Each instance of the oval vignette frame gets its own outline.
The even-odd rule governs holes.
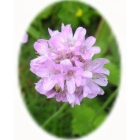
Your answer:
[[[46,40],[49,36],[46,30],[46,34],[42,31],[43,32],[35,36],[34,32],[33,28],[29,28],[33,25],[39,28],[39,26],[44,29],[44,25],[47,28],[56,29],[60,28],[60,23],[57,24],[59,25],[52,25],[50,21],[49,20],[50,24],[47,22],[47,18],[51,18],[50,16],[45,19],[44,19],[43,15],[41,18],[41,22],[45,24],[42,26],[38,25],[41,23],[37,23],[33,22],[36,20],[40,20],[39,18],[40,13],[31,24],[28,29],[27,28],[27,32],[29,35],[29,39],[27,43],[21,45],[21,50],[22,50],[19,56],[19,72],[20,82],[22,94],[23,97],[26,105],[31,115],[38,124],[41,125],[46,118],[48,117],[61,107],[63,103],[58,103],[54,100],[53,99],[49,100],[44,97],[43,96],[38,94],[34,89],[34,83],[31,82],[37,82],[36,76],[32,74],[29,70],[29,64],[31,59],[37,57],[33,53],[35,52],[33,48],[33,42],[35,42],[37,38],[41,38],[44,37],[44,33],[46,36]],[[75,128],[72,127],[69,131],[65,132],[63,131],[57,132],[55,131],[61,129],[64,130],[64,128],[69,126],[70,124],[65,125],[70,119],[72,124],[75,123],[71,120],[73,119],[74,121],[74,116],[76,112],[85,110],[91,110],[91,104],[98,104],[95,112],[99,110],[102,106],[104,102],[105,101],[109,98],[110,94],[118,88],[120,79],[120,58],[118,48],[116,41],[116,40],[112,31],[105,20],[98,17],[95,21],[96,21],[97,26],[93,28],[94,30],[94,34],[96,34],[95,31],[100,26],[106,27],[106,31],[108,27],[112,35],[110,38],[114,41],[111,42],[113,42],[111,46],[116,45],[115,50],[110,50],[113,48],[111,47],[107,49],[112,53],[106,52],[100,56],[105,56],[105,58],[107,58],[111,61],[111,65],[107,66],[110,71],[115,71],[115,75],[109,75],[113,78],[112,79],[108,77],[109,79],[110,85],[107,85],[111,88],[107,89],[105,87],[105,94],[101,97],[97,97],[99,101],[92,99],[93,100],[90,99],[83,101],[82,109],[80,110],[80,105],[79,107],[77,106],[75,110],[70,108],[68,110],[68,108],[64,110],[66,116],[70,116],[67,121],[62,123],[66,126],[56,126],[55,124],[59,125],[58,124],[58,122],[61,122],[62,118],[57,118],[59,119],[52,120],[51,126],[47,126],[44,130],[55,136],[59,137],[68,138],[74,138],[86,136],[86,135],[95,130],[100,126],[106,117],[107,117],[111,110],[115,100],[115,98],[113,98],[113,99],[105,109],[105,113],[104,111],[103,114],[106,114],[105,118],[101,119],[101,122],[91,130],[87,132],[83,132],[85,131],[81,129],[82,133],[77,131],[78,126]],[[75,28],[78,27],[79,23],[77,22],[82,22],[82,23],[87,30],[87,34],[89,35],[93,34],[91,29],[86,21],[80,19],[80,14],[78,14],[78,10],[81,11],[77,8],[76,12],[75,13],[75,17],[76,15],[78,16],[74,19],[75,21],[75,25],[74,23],[70,23],[73,27],[73,31],[75,31]],[[49,116],[43,116],[36,117],[35,114],[43,114],[41,113],[45,111],[48,112]],[[49,109],[48,108],[44,108],[40,107],[43,106],[47,105],[52,106],[56,106]],[[113,80],[116,73],[118,74],[118,78],[117,76],[118,81],[117,82]],[[116,60],[112,58],[111,57],[112,54],[114,58],[117,58],[119,55],[119,61],[118,59],[116,63],[114,60]],[[74,2],[58,2],[60,3],[55,3],[58,5],[62,3],[72,3]],[[102,47],[104,46],[104,43],[99,43],[101,48]],[[68,23],[68,21],[65,21],[67,19],[64,19],[64,24]],[[119,72],[114,70],[119,67]],[[100,101],[102,105],[100,105],[96,102]],[[118,50],[118,56],[114,56],[115,55]],[[33,107],[32,104],[37,105],[36,107]],[[85,5],[87,4],[76,2],[75,3],[79,3]],[[52,127],[57,127],[56,130],[53,130],[54,128]],[[95,14],[99,14],[98,16],[101,16],[98,12]],[[59,16],[60,19],[64,17]],[[103,40],[104,37],[103,36],[101,40]],[[24,84],[28,82],[28,85]],[[56,4],[52,4],[51,6],[55,5]],[[65,9],[65,5],[63,8]],[[85,27],[89,27],[89,29],[87,28]],[[99,31],[99,33],[97,35],[101,33]],[[39,108],[37,107],[39,104]],[[77,117],[78,119],[78,115],[77,113]],[[108,90],[110,89],[111,91]],[[71,115],[68,114],[70,113]],[[79,123],[78,121],[77,124]],[[72,134],[75,133],[74,135]]]

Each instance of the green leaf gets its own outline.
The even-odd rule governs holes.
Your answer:
[[[110,42],[111,42],[112,38],[112,34],[108,25],[107,22],[106,22],[102,19],[100,22],[100,23],[97,30],[95,34],[95,36],[97,40],[95,44],[95,46],[99,46],[101,48],[101,52],[98,54],[94,56],[94,58],[98,58],[104,56],[104,54],[108,51]]]
[[[92,100],[87,99],[85,98],[82,104],[83,105],[77,106],[76,105],[72,111],[73,118],[72,122],[73,134],[75,135],[79,135],[81,136],[89,133],[93,130],[95,129],[103,122],[107,115],[104,109],[100,111],[100,114],[98,113],[101,107],[102,107],[98,99],[96,98],[95,98]],[[94,118],[94,122],[93,120]]]
[[[38,39],[40,35],[40,32],[37,30],[35,30],[37,29],[32,26],[30,26],[27,31],[29,35],[30,34],[33,38]]]
[[[92,125],[93,125],[94,128],[96,128],[105,120],[106,116],[105,112],[104,114],[100,114],[95,120]]]
[[[52,12],[52,8],[53,6],[52,5],[46,8],[39,14],[39,18],[42,19],[46,19],[50,16]]]
[[[74,134],[83,135],[88,133],[94,128],[90,128],[90,126],[89,128],[90,122],[95,114],[96,114],[95,111],[91,108],[85,105],[81,105],[79,106],[75,106],[73,110],[72,109],[73,118],[72,122],[72,126],[73,130],[72,128]]]
[[[28,35],[29,34],[35,39],[43,38],[46,39],[46,36],[44,35],[38,30],[34,27],[32,26],[30,26],[27,31]]]
[[[113,60],[112,61],[117,64],[120,65],[120,55],[119,50],[115,37],[114,37],[111,42],[110,46],[110,50],[112,55]]]
[[[109,71],[110,69],[110,75],[108,77],[109,82],[117,86],[118,86],[120,79],[120,68],[116,65],[113,63],[112,62],[108,63],[106,66],[105,64],[105,69],[106,67]]]

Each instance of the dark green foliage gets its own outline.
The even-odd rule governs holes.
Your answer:
[[[118,47],[114,36],[109,26],[106,22],[100,15],[97,11],[86,5],[82,3],[73,1],[62,1],[64,2],[57,3],[46,8],[40,13],[30,25],[26,32],[29,34],[29,41],[25,44],[21,44],[21,51],[19,57],[19,79],[21,90],[22,95],[26,105],[31,115],[41,128],[43,123],[58,110],[63,104],[55,101],[55,99],[48,99],[44,96],[36,92],[34,88],[35,83],[40,79],[30,72],[30,61],[37,56],[33,47],[35,41],[40,38],[49,39],[49,35],[47,29],[50,28],[53,30],[60,30],[61,24],[71,24],[74,32],[78,26],[86,27],[87,31],[87,36],[96,36],[97,40],[96,45],[101,47],[101,53],[92,57],[94,58],[92,59],[100,57],[103,58],[108,58],[111,62],[104,67],[108,68],[110,71],[110,76],[108,76],[109,82],[108,86],[103,88],[105,92],[104,96],[99,96],[93,99],[88,99],[86,98],[82,101],[80,106],[76,106],[73,108],[69,105],[63,110],[61,114],[54,119],[47,125],[43,128],[47,131],[56,136],[61,137],[71,138],[78,137],[89,134],[91,131],[96,129],[104,120],[108,115],[112,107],[115,100],[116,94],[112,97],[111,96],[118,87],[120,79],[120,59]]]

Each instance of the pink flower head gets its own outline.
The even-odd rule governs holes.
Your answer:
[[[50,36],[51,36],[49,40],[39,39],[34,44],[34,48],[40,56],[30,61],[30,70],[39,77],[41,78],[35,85],[35,89],[41,94],[46,95],[47,98],[55,98],[59,102],[68,102],[72,107],[76,104],[79,105],[83,98],[93,98],[98,95],[102,95],[105,93],[100,86],[106,86],[108,83],[108,78],[104,75],[109,75],[109,70],[104,68],[104,64],[109,63],[109,60],[102,58],[91,60],[94,54],[100,53],[101,49],[97,46],[94,46],[96,39],[91,36],[85,39],[86,31],[83,27],[78,27],[73,36],[71,25],[66,25],[62,24],[61,31],[60,33],[58,30],[54,31],[48,29]]]

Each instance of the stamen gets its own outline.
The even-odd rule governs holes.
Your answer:
[[[73,75],[73,71],[69,71],[68,74],[68,76],[72,76]]]
[[[56,92],[60,92],[61,88],[59,85],[60,84],[55,84],[54,88]]]

